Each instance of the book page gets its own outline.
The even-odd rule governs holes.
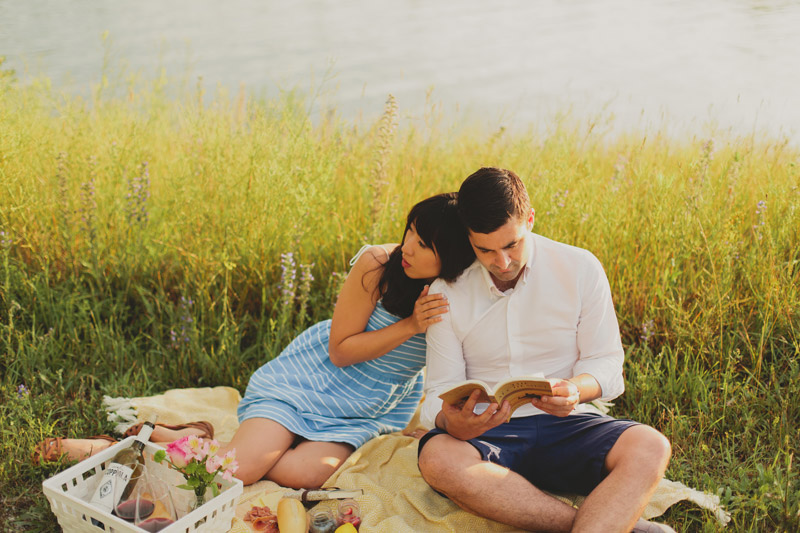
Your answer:
[[[553,394],[552,388],[549,381],[543,378],[539,379],[532,378],[530,379],[519,379],[504,383],[498,389],[494,395],[499,403],[508,400],[511,406],[512,412],[521,405],[528,404],[532,398]]]
[[[440,394],[439,398],[448,403],[456,405],[463,401],[465,401],[476,387],[482,391],[477,403],[490,403],[495,400],[487,393],[488,386],[484,383],[478,380],[468,380]]]

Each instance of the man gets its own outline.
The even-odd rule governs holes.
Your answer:
[[[638,519],[666,470],[671,451],[668,439],[651,427],[590,412],[584,404],[596,399],[610,400],[624,392],[622,366],[624,354],[607,278],[598,260],[590,252],[532,234],[534,215],[524,184],[512,171],[484,167],[466,179],[459,192],[459,210],[478,260],[453,283],[434,281],[429,292],[446,294],[451,310],[427,330],[426,398],[420,411],[423,424],[433,428],[419,443],[419,468],[427,483],[466,510],[528,531],[674,531],[668,527]],[[508,403],[476,406],[477,391],[462,405],[445,404],[437,397],[444,389],[466,379],[480,379],[492,385],[508,377],[541,373],[550,380],[555,396],[535,399],[511,413]],[[578,510],[546,494],[543,490],[586,494]]]

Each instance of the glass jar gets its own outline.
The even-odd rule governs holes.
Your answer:
[[[333,533],[337,527],[337,523],[334,517],[333,512],[325,508],[314,508],[309,513],[309,533]]]
[[[359,504],[354,500],[350,499],[346,499],[341,501],[338,505],[337,526],[339,526],[345,523],[351,523],[358,531],[361,521],[361,514]]]

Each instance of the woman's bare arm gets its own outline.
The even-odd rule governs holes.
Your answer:
[[[381,248],[389,251],[397,245],[384,245],[383,247],[375,246],[365,251],[353,267],[347,277],[341,291],[334,311],[329,342],[329,353],[331,361],[337,366],[346,366],[380,357],[398,346],[417,333],[424,332],[431,323],[438,320],[438,315],[447,311],[446,302],[441,295],[427,295],[426,288],[415,305],[415,310],[412,315],[385,328],[368,332],[364,330],[379,298],[377,287],[387,255]]]

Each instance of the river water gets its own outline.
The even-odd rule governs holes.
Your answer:
[[[652,128],[702,136],[731,132],[737,135],[767,134],[797,142],[800,131],[800,1],[689,0],[392,0],[222,0],[0,0],[0,53],[22,81],[43,73],[66,92],[87,93],[105,71],[135,73],[145,79],[156,77],[162,66],[171,77],[202,81],[212,91],[220,85],[235,94],[243,84],[251,93],[270,97],[292,87],[314,95],[317,112],[333,106],[347,121],[378,116],[389,93],[396,97],[403,119],[422,123],[432,105],[447,118],[469,119],[490,129],[539,127],[565,111],[583,123],[599,118],[612,131]]]

